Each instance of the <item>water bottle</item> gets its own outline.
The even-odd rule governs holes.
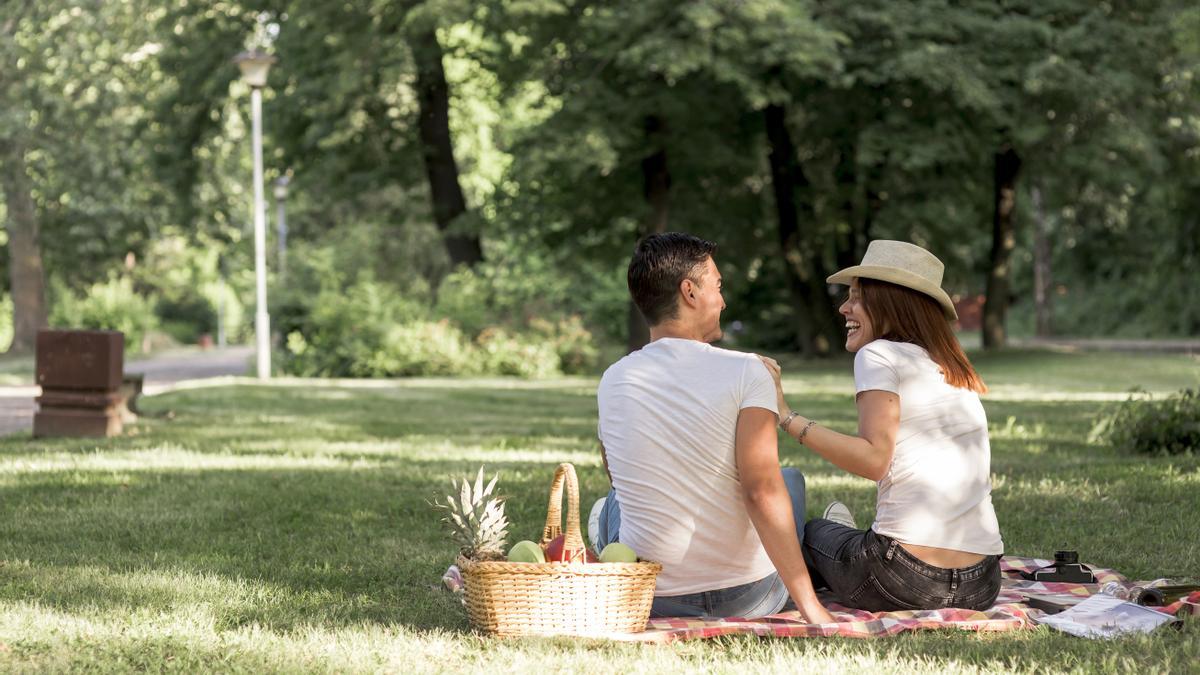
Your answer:
[[[1101,593],[1143,606],[1165,606],[1164,593],[1157,588],[1148,586],[1128,586],[1116,581],[1109,581],[1100,589]]]

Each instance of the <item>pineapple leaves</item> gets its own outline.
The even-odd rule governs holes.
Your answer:
[[[445,512],[442,522],[450,538],[457,544],[462,555],[477,561],[504,559],[504,548],[509,524],[504,512],[504,497],[492,495],[498,480],[498,473],[484,486],[484,468],[480,467],[473,484],[469,476],[451,480],[451,492],[445,495],[445,504],[435,499],[431,505]],[[454,493],[458,495],[457,502]]]

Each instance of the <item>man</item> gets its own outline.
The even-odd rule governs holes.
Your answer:
[[[782,472],[778,463],[776,394],[770,374],[756,356],[711,347],[721,336],[720,315],[725,306],[721,291],[721,276],[712,258],[715,244],[680,232],[651,235],[640,241],[628,269],[628,286],[634,301],[650,327],[651,343],[608,368],[598,389],[600,450],[614,489],[599,507],[596,547],[618,540],[632,547],[641,557],[662,563],[652,612],[656,616],[762,616],[780,612],[790,596],[809,622],[833,622],[817,600],[800,550],[804,515],[803,477],[793,469]]]

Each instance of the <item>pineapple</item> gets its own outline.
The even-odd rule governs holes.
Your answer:
[[[446,503],[432,502],[433,506],[444,511],[443,523],[453,541],[458,544],[462,555],[467,559],[477,561],[505,560],[504,548],[507,535],[508,522],[504,512],[503,497],[491,497],[498,478],[498,474],[484,487],[484,471],[481,465],[472,490],[469,476],[463,477],[460,486],[457,481],[451,480],[453,491],[458,493],[457,502],[453,493],[446,495]]]

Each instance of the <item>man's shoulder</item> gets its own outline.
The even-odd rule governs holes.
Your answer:
[[[670,364],[674,365],[687,362],[716,365],[725,364],[739,366],[758,360],[755,354],[717,347],[707,343],[696,341],[680,342],[663,349],[641,349],[633,351],[612,364],[606,369],[602,379],[634,370]]]
[[[606,380],[610,380],[636,366],[636,362],[641,359],[641,353],[639,349],[624,356],[607,367],[601,377],[602,385]]]
[[[717,347],[710,345],[706,345],[707,349],[706,352],[711,358],[732,361],[730,362],[743,363],[757,361],[757,355],[753,353],[744,352]]]

